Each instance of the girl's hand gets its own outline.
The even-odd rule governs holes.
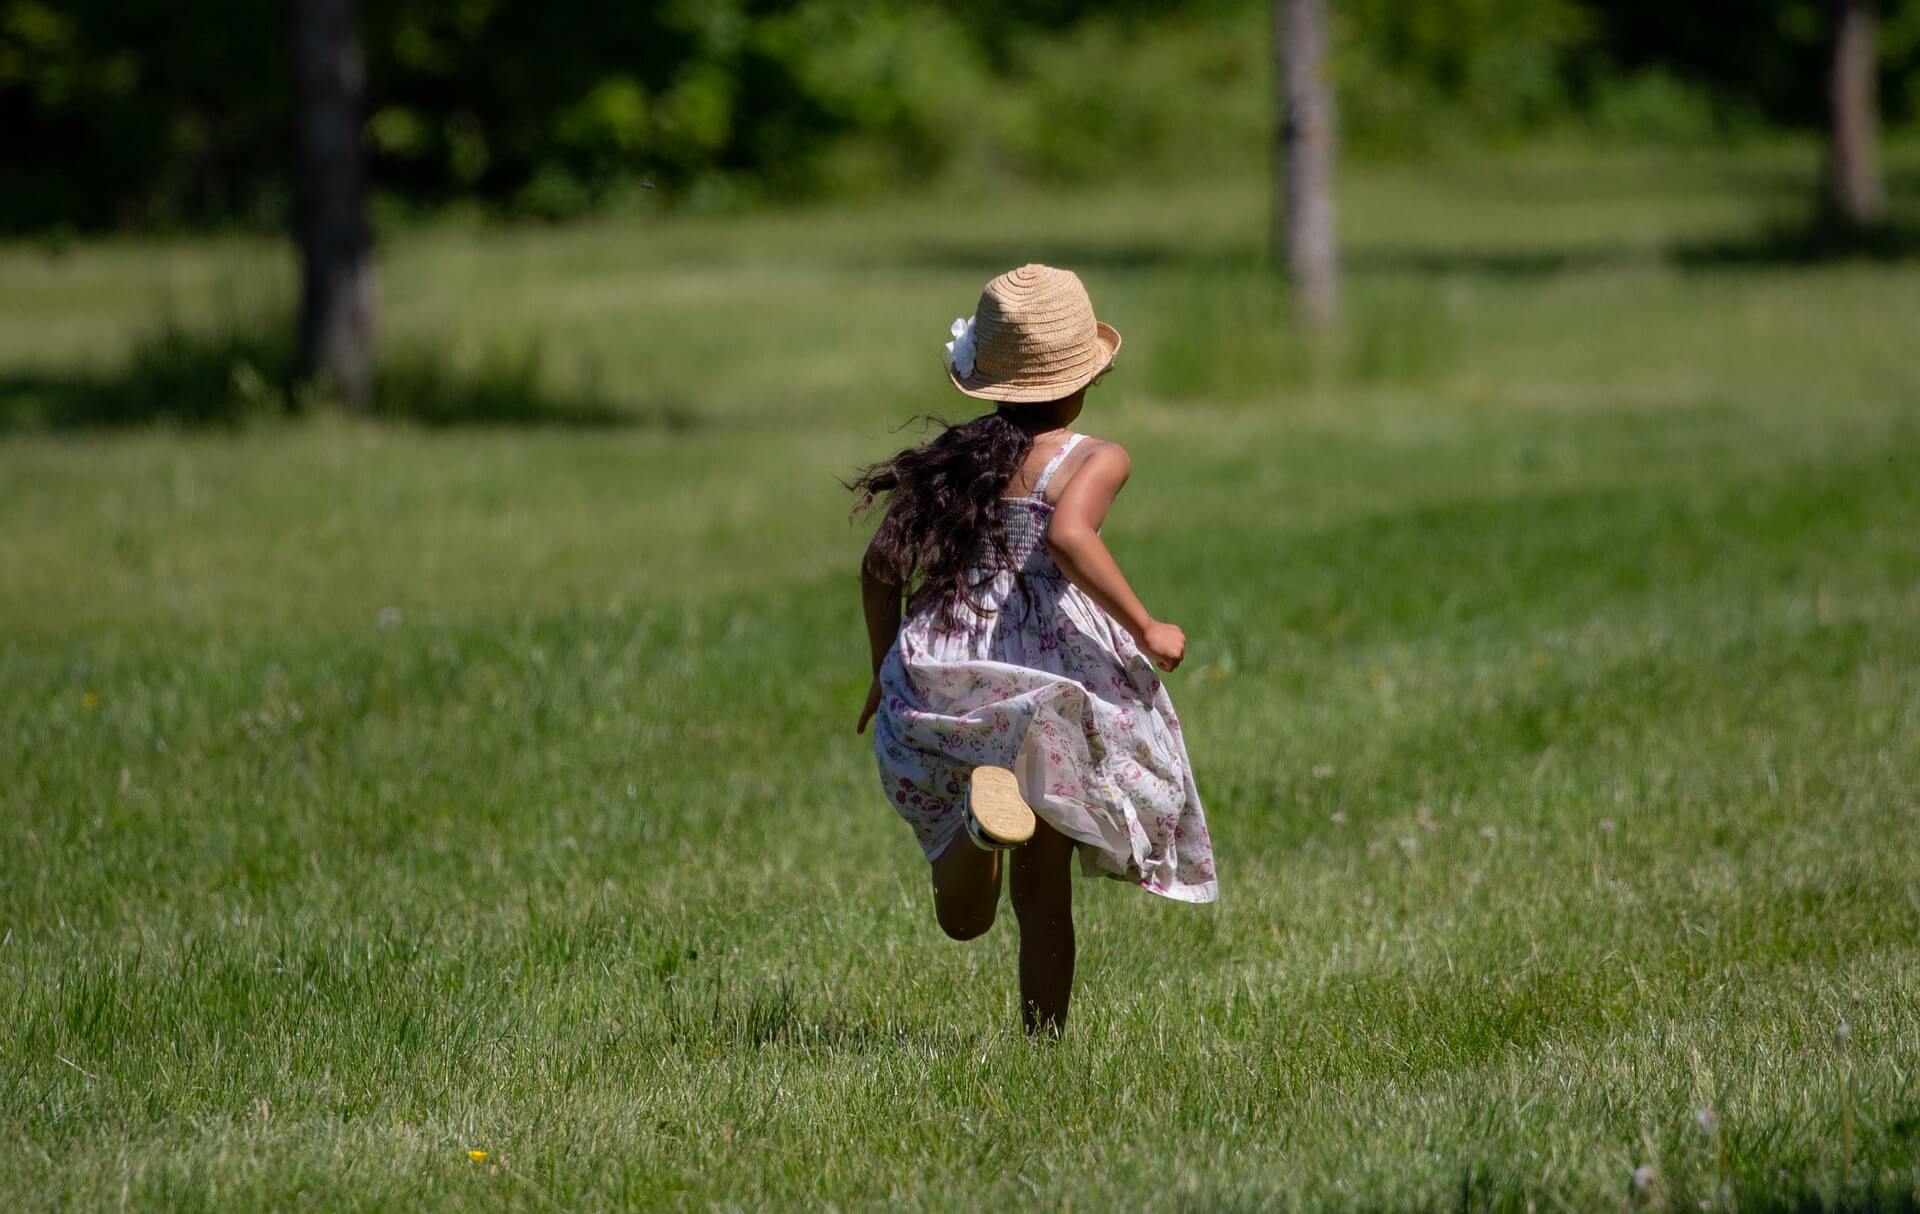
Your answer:
[[[1175,625],[1156,621],[1148,624],[1138,639],[1139,648],[1163,671],[1170,672],[1176,669],[1184,658],[1186,638],[1183,630]]]
[[[864,706],[856,730],[856,734],[863,734],[869,722],[876,713],[881,701],[882,695],[881,685],[877,674],[871,682]]]

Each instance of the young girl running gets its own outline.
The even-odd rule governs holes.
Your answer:
[[[1019,971],[1024,1024],[1030,1033],[1059,1034],[1067,1013],[1075,961],[1069,860],[1077,847],[1085,873],[1111,875],[1177,901],[1210,902],[1217,893],[1210,840],[1177,718],[1155,667],[1172,672],[1185,656],[1182,629],[1151,617],[1098,535],[1110,505],[1129,475],[1129,456],[1120,446],[1071,431],[1088,388],[1107,371],[1120,344],[1118,332],[1095,318],[1086,290],[1073,272],[1030,264],[988,282],[972,319],[953,323],[948,376],[961,392],[999,407],[860,472],[856,514],[884,495],[887,509],[862,562],[863,599],[875,673],[857,729],[873,721],[881,784],[930,860],[937,922],[955,940],[975,939],[993,925],[999,899],[1003,853],[1011,858],[1011,901],[1020,926]]]

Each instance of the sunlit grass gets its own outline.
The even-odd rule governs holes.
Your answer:
[[[1252,182],[1096,198],[1031,197],[1000,212],[829,213],[394,238],[385,283],[394,333],[413,341],[543,343],[556,381],[593,364],[613,398],[679,402],[689,426],[446,432],[321,418],[200,434],[148,429],[0,442],[0,1142],[0,1191],[18,1207],[393,1208],[688,1206],[1619,1209],[1912,1207],[1920,1173],[1920,541],[1920,386],[1909,354],[1920,279],[1904,262],[1703,266],[1670,251],[1765,229],[1782,206],[1770,155],[1755,162],[1362,172],[1349,193],[1355,323],[1331,350],[1306,351],[1278,328],[1285,300],[1255,267],[1260,197]],[[884,805],[852,722],[865,681],[842,477],[918,410],[961,411],[933,374],[943,331],[988,273],[1027,249],[1072,253],[1128,347],[1083,422],[1131,448],[1136,471],[1107,532],[1150,603],[1194,638],[1174,686],[1219,847],[1223,902],[1197,911],[1099,882],[1077,886],[1084,967],[1068,1039],[1033,1049],[1015,1031],[1012,921],[965,947],[937,933],[911,836]],[[221,282],[264,264],[263,297],[286,285],[261,246],[215,241],[0,252],[0,375],[107,369],[155,325],[155,291],[183,321],[225,316]]]

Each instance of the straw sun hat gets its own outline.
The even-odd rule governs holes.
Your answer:
[[[1066,397],[1087,385],[1109,367],[1122,341],[1116,329],[1096,319],[1087,290],[1074,272],[1031,263],[993,278],[981,293],[974,318],[955,321],[947,348],[949,375],[956,387],[971,397],[1010,403],[1048,402]]]

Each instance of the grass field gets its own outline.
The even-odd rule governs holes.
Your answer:
[[[423,430],[319,419],[217,432],[18,433],[0,445],[0,1201],[12,1208],[835,1208],[1915,1209],[1920,1182],[1920,261],[1801,262],[1777,235],[1814,160],[1793,147],[1720,158],[1553,158],[1352,173],[1344,196],[1351,324],[1326,350],[1278,337],[1285,301],[1256,265],[1263,200],[1257,183],[1176,183],[1165,190],[507,231],[428,229],[392,241],[384,280],[390,333],[468,358],[504,342],[540,342],[555,382],[592,381],[632,410],[630,427]],[[1193,637],[1173,685],[1219,849],[1221,903],[1174,907],[1112,882],[1078,885],[1082,972],[1067,1039],[1036,1047],[1016,1031],[1013,922],[966,946],[935,929],[918,849],[876,790],[869,747],[850,732],[866,680],[842,474],[905,439],[891,428],[919,410],[963,411],[936,371],[944,331],[989,274],[1032,256],[1076,265],[1128,345],[1081,425],[1130,446],[1136,470],[1107,534],[1150,605]],[[107,374],[159,322],[221,326],[276,307],[291,285],[285,251],[244,237],[0,249],[0,392]],[[1894,163],[1910,201],[1920,157]]]

